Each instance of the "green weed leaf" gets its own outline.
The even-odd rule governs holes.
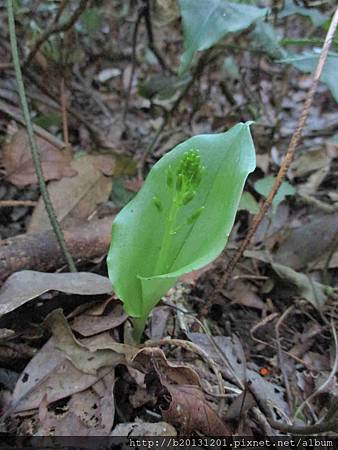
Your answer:
[[[337,77],[338,57],[338,53],[333,52],[329,52],[321,77],[321,81],[326,84],[334,98],[338,104],[338,88]],[[279,62],[291,64],[295,67],[302,72],[308,73],[312,73],[315,69],[317,65],[319,58],[319,54],[314,52],[309,51],[302,54],[297,54],[290,57]]]
[[[123,209],[116,218],[112,227],[112,241],[108,256],[108,265],[109,275],[116,293],[123,302],[126,312],[131,316],[145,320],[152,309],[160,299],[175,283],[179,277],[206,265],[222,252],[233,224],[247,174],[255,169],[255,153],[249,127],[250,123],[239,123],[226,133],[195,136],[177,146],[154,165],[139,193]]]
[[[208,49],[218,42],[227,34],[231,32],[237,32],[246,29],[257,19],[264,16],[268,9],[259,8],[250,5],[233,3],[223,0],[179,0],[179,4],[181,11],[184,33],[184,42],[185,50],[181,62],[180,73],[187,71],[189,67],[195,52]]]

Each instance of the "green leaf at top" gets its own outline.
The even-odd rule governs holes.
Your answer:
[[[268,10],[249,5],[233,3],[223,0],[179,0],[183,23],[185,52],[182,56],[181,62],[180,73],[185,72],[189,67],[195,52],[208,49],[224,37],[227,33],[240,31],[247,28],[257,19],[264,16]]]
[[[336,102],[338,103],[338,76],[337,78],[338,70],[338,53],[330,52],[326,60],[322,74],[320,80],[327,85]],[[312,51],[313,52],[309,51],[302,54],[298,54],[283,60],[280,62],[291,64],[299,70],[306,73],[312,73],[315,69],[317,65],[319,58],[319,54]]]
[[[297,5],[293,0],[284,0],[284,6],[281,12],[278,14],[281,18],[296,14],[308,17],[312,21],[313,25],[317,27],[322,25],[327,21],[327,16],[321,13],[318,9],[312,8],[305,8],[307,7]]]
[[[279,188],[275,197],[272,203],[272,208],[273,212],[276,212],[278,205],[284,200],[286,196],[291,196],[295,194],[295,189],[291,184],[286,181],[284,181]],[[275,182],[276,177],[272,176],[267,176],[255,182],[254,185],[255,190],[266,198],[270,192]]]
[[[246,177],[255,167],[255,152],[248,124],[240,123],[225,133],[210,135],[199,135],[191,138],[177,146],[158,161],[151,170],[142,188],[134,198],[117,216],[112,227],[112,241],[108,256],[108,271],[115,292],[123,302],[126,312],[133,317],[142,318],[146,317],[159,300],[175,283],[181,275],[205,266],[221,253],[226,243],[234,221]],[[168,220],[172,213],[172,204],[176,189],[183,190],[181,207],[175,217],[175,231],[170,236],[170,245],[163,241],[168,229]],[[177,173],[183,170],[186,174],[190,174],[192,169],[197,171],[188,184],[181,180]],[[184,158],[191,154],[195,161],[188,166],[184,164]],[[190,186],[194,194],[192,198],[186,197],[185,192]],[[159,265],[159,260],[163,259],[163,246],[166,247],[166,260]]]

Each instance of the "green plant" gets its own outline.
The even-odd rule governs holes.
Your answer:
[[[180,276],[202,267],[212,261],[223,250],[232,227],[246,177],[255,167],[255,153],[249,127],[250,123],[240,123],[225,133],[192,137],[176,147],[157,162],[151,170],[142,188],[135,198],[127,204],[115,219],[112,229],[112,241],[108,256],[108,271],[115,291],[124,304],[125,311],[134,318],[134,331],[135,339],[140,340],[148,315],[161,298],[176,282]]]

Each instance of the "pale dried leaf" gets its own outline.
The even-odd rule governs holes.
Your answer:
[[[91,315],[87,312],[76,317],[72,325],[71,326],[73,330],[78,332],[83,336],[92,336],[101,332],[109,330],[115,328],[123,323],[127,319],[128,315],[124,313],[122,305],[118,302],[115,307],[108,314],[100,316],[95,315]]]
[[[0,316],[9,313],[24,304],[50,290],[55,290],[71,294],[86,295],[96,295],[110,293],[112,288],[108,278],[95,274],[87,272],[68,273],[46,273],[26,270],[15,273],[8,278],[0,290]]]
[[[65,354],[79,370],[92,375],[97,375],[97,370],[103,367],[114,367],[124,361],[124,355],[115,351],[110,348],[98,348],[92,349],[87,345],[81,342],[75,338],[67,321],[63,314],[61,309],[58,309],[49,314],[45,321],[47,325],[51,330],[55,339],[57,348],[64,352]],[[120,344],[116,344],[117,348]]]
[[[77,159],[72,162],[72,168],[77,171],[77,176],[70,178],[64,178],[61,180],[49,183],[48,189],[58,220],[65,227],[69,227],[74,226],[88,219],[91,214],[96,210],[99,204],[108,200],[112,187],[112,178],[105,176],[97,165],[102,166],[102,156],[85,155]],[[50,222],[46,212],[43,200],[41,197],[33,213],[28,229],[29,232],[44,230],[51,228]],[[113,159],[111,156],[111,164],[113,164]]]
[[[110,436],[118,437],[125,436],[131,437],[132,436],[176,436],[177,432],[173,426],[165,422],[152,423],[144,422],[134,422],[132,423],[126,423],[118,424],[114,429]]]
[[[206,401],[203,393],[200,388],[196,386],[180,385],[166,385],[165,386],[169,392],[171,397],[171,401],[168,409],[162,411],[164,419],[176,427],[179,427],[183,435],[188,435],[193,432],[198,432],[208,436],[231,436],[232,434],[230,429],[221,419]]]
[[[30,184],[37,184],[37,179],[34,166],[32,160],[27,134],[25,130],[22,129],[13,135],[10,142],[4,146],[2,162],[5,168],[6,174],[6,179],[17,186],[21,187]],[[64,177],[72,177],[76,175],[76,169],[71,166],[71,156],[68,152],[60,150],[50,143],[40,137],[36,136],[37,143],[41,160],[43,174],[46,181],[53,180],[58,180]]]

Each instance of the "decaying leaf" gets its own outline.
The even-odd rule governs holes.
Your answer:
[[[65,354],[57,349],[55,339],[51,338],[30,361],[19,378],[14,390],[11,406],[14,411],[22,411],[31,410],[39,407],[45,396],[48,404],[67,397],[77,392],[81,392],[94,384],[100,378],[110,371],[112,368],[105,368],[100,370],[97,375],[89,375],[79,370],[67,359]]]
[[[171,363],[167,359],[163,351],[156,347],[147,347],[138,351],[133,358],[133,365],[139,370],[146,373],[150,371],[155,366],[157,371],[161,374],[162,381],[167,382],[181,384],[194,385],[201,386],[201,381],[197,373],[191,368],[182,364]]]
[[[278,263],[292,268],[296,270],[302,269],[315,263],[317,268],[320,261],[324,267],[323,260],[327,260],[327,255],[338,232],[338,213],[332,214],[319,214],[306,217],[306,221],[299,226],[290,230],[286,230],[285,237],[274,254],[273,259]],[[322,232],[325,228],[325,233]]]
[[[296,287],[299,295],[311,303],[315,308],[320,309],[322,308],[326,301],[329,293],[329,287],[311,279],[311,278],[303,273],[297,272],[289,267],[278,264],[272,264],[272,267],[279,277],[284,280],[290,283]]]
[[[112,175],[111,170],[114,166],[114,161],[112,157],[107,161],[102,161],[103,156],[85,155],[72,162],[72,168],[77,171],[77,175],[71,178],[65,178],[59,181],[51,182],[48,187],[49,193],[59,221],[65,227],[70,227],[87,220],[90,215],[94,212],[99,204],[107,201],[112,188],[112,177],[104,175],[104,171],[101,166],[108,167],[108,173]],[[50,228],[50,222],[46,212],[42,198],[41,197],[33,213],[28,229],[29,233]]]
[[[97,375],[97,370],[103,367],[114,367],[124,361],[123,344],[118,344],[110,338],[109,334],[105,334],[107,348],[104,348],[105,343],[102,339],[102,334],[101,337],[102,347],[98,348],[94,343],[94,348],[92,349],[89,342],[86,344],[81,342],[75,338],[67,321],[63,314],[61,309],[53,311],[46,319],[46,324],[51,330],[55,339],[57,348],[64,352],[67,357],[71,360],[75,367],[84,372],[93,375]],[[122,350],[121,354],[113,348],[116,344],[116,349]]]
[[[226,364],[204,333],[189,333],[189,339],[203,349],[212,358],[219,364],[221,371],[228,380],[235,381],[231,372],[235,372],[238,378],[243,380],[244,375],[250,390],[261,407],[271,416],[277,418],[276,412],[281,411],[285,416],[289,416],[289,409],[288,405],[284,399],[284,390],[279,386],[267,380],[254,371],[244,367],[244,362],[240,359],[243,358],[243,350],[238,339],[233,339],[233,337],[219,336],[212,337],[224,355],[228,364]]]
[[[45,436],[51,434],[59,436],[89,436],[108,435],[113,425],[114,417],[114,399],[113,395],[114,379],[114,371],[112,370],[94,384],[89,389],[73,394],[68,404],[64,408],[63,414],[57,413],[52,409],[47,409],[48,403],[45,397],[39,405],[39,427],[35,435]]]
[[[126,313],[124,313],[122,305],[119,303],[117,301],[115,307],[105,315],[94,315],[90,314],[90,311],[86,311],[85,313],[80,315],[75,318],[71,326],[73,330],[79,333],[83,336],[92,336],[99,333],[112,329],[122,324],[128,317]]]
[[[170,392],[171,401],[168,409],[162,411],[164,419],[175,426],[179,427],[182,433],[187,435],[193,432],[199,432],[208,436],[232,436],[231,431],[215,412],[208,404],[202,391],[198,386],[180,385],[170,385],[166,384],[165,387]]]
[[[6,174],[6,179],[17,186],[23,186],[37,183],[37,179],[34,166],[32,161],[31,152],[29,147],[27,133],[22,129],[13,135],[10,142],[4,146],[2,162],[5,168]],[[71,156],[67,151],[62,151],[42,138],[36,136],[37,143],[39,150],[43,174],[46,181],[53,180],[58,180],[64,177],[71,177],[75,176],[77,172],[75,168],[71,166]]]
[[[135,422],[131,423],[126,423],[118,424],[110,435],[115,437],[126,436],[130,437],[133,436],[140,436],[144,437],[149,436],[176,436],[177,432],[173,426],[167,423],[163,422],[152,423],[144,422]]]
[[[8,313],[16,309],[24,304],[48,291],[53,290],[59,291],[71,294],[86,295],[95,295],[111,293],[111,285],[108,278],[95,274],[87,272],[68,273],[47,273],[25,270],[13,274],[5,282],[0,291],[0,316]]]

